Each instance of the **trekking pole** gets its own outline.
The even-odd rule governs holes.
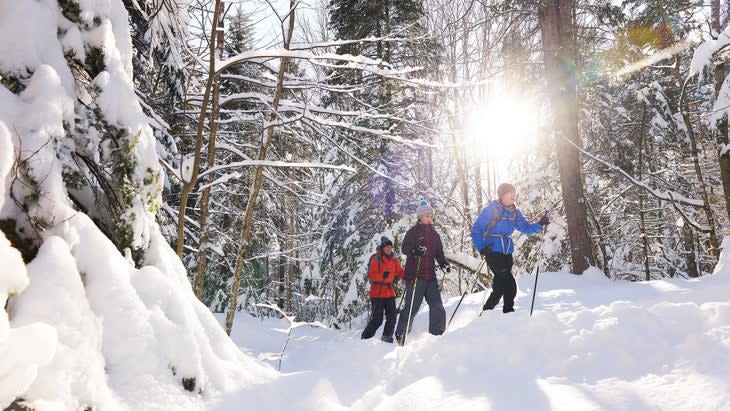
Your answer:
[[[532,315],[533,311],[536,293],[536,289],[538,281],[539,271],[539,263],[537,266],[535,282],[534,284],[533,291],[531,307],[530,312],[530,316]]]
[[[483,299],[481,303],[482,307],[482,308],[479,314],[479,317],[481,317],[484,311],[485,311],[484,306],[488,297],[488,295],[486,292],[486,284],[484,284],[485,286],[485,294]],[[489,275],[489,271],[490,271],[488,266],[487,264],[487,269]],[[492,285],[494,281],[493,275],[492,278]]]
[[[540,268],[539,260],[536,269],[536,275],[533,290],[532,300],[530,312],[530,318],[532,316],[534,305],[537,288],[538,279]],[[544,243],[543,245],[543,249],[541,250],[544,257]],[[543,227],[543,236],[546,229],[546,227]],[[544,215],[548,214],[547,210]],[[543,244],[544,242],[544,237],[543,239]]]
[[[410,327],[412,315],[412,310],[414,302],[417,282],[420,269],[421,256],[419,256],[417,265],[416,276],[413,283],[412,296],[409,309],[407,321],[406,329],[403,335],[403,345],[404,347],[407,339],[407,336],[410,330]]]
[[[405,285],[396,311],[397,314],[401,313],[403,301],[405,297]]]
[[[447,324],[446,329],[448,329],[448,327],[453,319],[460,305],[467,294],[473,287],[475,282],[478,277],[481,270],[485,262],[486,261],[482,259],[475,272],[475,275],[473,281],[468,287],[462,295],[458,303]]]

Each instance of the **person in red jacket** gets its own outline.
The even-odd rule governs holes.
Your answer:
[[[372,338],[383,321],[383,314],[385,313],[386,320],[381,340],[392,343],[396,319],[395,289],[393,283],[396,277],[403,279],[404,271],[398,258],[393,255],[393,244],[391,240],[383,236],[375,254],[370,258],[368,270],[368,277],[371,284],[370,294],[372,309],[370,318],[361,336],[362,340]]]

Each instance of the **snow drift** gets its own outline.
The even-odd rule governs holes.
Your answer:
[[[128,17],[121,1],[26,1],[0,0],[0,221],[11,222],[27,237],[35,241],[37,253],[27,264],[6,235],[0,231],[0,303],[7,308],[0,312],[0,410],[18,398],[23,398],[39,409],[93,409],[106,410],[201,409],[222,394],[240,386],[270,381],[275,375],[272,369],[241,353],[228,337],[208,309],[195,298],[181,262],[162,237],[152,214],[160,201],[160,171],[153,135],[135,94],[132,79]],[[109,166],[123,194],[118,215],[108,213],[83,180],[80,155]],[[129,241],[124,255],[98,226],[106,220],[108,224],[122,222],[120,241]],[[142,250],[142,261],[134,259],[128,248]]]

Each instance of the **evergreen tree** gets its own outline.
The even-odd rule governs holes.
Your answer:
[[[335,195],[330,206],[331,214],[323,216],[329,222],[325,236],[326,247],[322,269],[325,276],[331,276],[333,287],[340,287],[335,294],[353,296],[349,290],[357,286],[362,294],[365,279],[362,268],[362,258],[371,254],[369,241],[382,232],[392,229],[399,220],[412,218],[418,198],[425,195],[430,181],[429,150],[405,146],[388,138],[394,135],[397,140],[430,143],[433,137],[427,130],[433,129],[434,110],[418,88],[365,71],[349,69],[343,66],[328,73],[327,84],[345,89],[347,93],[329,93],[324,99],[325,105],[351,111],[358,110],[363,113],[354,125],[365,128],[379,130],[381,134],[363,133],[338,130],[333,137],[336,143],[368,168],[359,167],[360,172],[348,178]],[[427,78],[433,75],[440,58],[440,46],[426,33],[424,7],[422,1],[373,1],[331,0],[329,4],[329,24],[337,39],[350,41],[337,47],[336,53],[367,57],[383,61],[382,66],[396,69],[423,67],[417,75]],[[344,271],[358,274],[344,282],[338,274]],[[347,310],[358,311],[355,307],[339,306],[340,314]],[[357,304],[361,304],[363,299],[357,298]],[[342,161],[353,161],[343,156]]]

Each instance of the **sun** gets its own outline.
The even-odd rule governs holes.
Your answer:
[[[498,161],[509,161],[519,155],[523,155],[535,144],[538,125],[538,110],[533,100],[513,95],[507,92],[491,93],[492,98],[481,104],[475,105],[469,114],[467,121],[467,143],[473,146],[473,153],[483,160]]]

